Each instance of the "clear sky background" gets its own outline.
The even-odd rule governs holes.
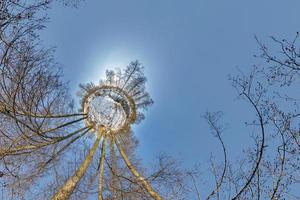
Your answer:
[[[300,0],[283,1],[277,0],[229,0],[225,1],[219,0],[121,0],[86,0],[76,9],[66,8],[58,4],[54,5],[50,13],[50,21],[47,28],[42,33],[42,38],[47,45],[57,47],[56,55],[63,68],[66,80],[70,81],[72,93],[76,93],[79,83],[96,82],[102,78],[106,69],[125,66],[131,61],[137,59],[143,63],[148,81],[147,85],[155,103],[149,110],[144,121],[134,128],[140,143],[138,150],[138,156],[143,159],[145,165],[150,162],[160,153],[165,153],[181,159],[186,167],[190,167],[197,163],[205,165],[212,153],[222,158],[221,150],[219,144],[211,134],[208,126],[201,116],[206,111],[216,111],[220,110],[224,112],[224,123],[228,123],[228,128],[224,134],[224,139],[230,155],[230,159],[234,160],[241,154],[244,147],[251,144],[249,136],[251,129],[244,129],[244,122],[253,118],[252,108],[245,103],[236,99],[237,95],[228,78],[228,74],[235,74],[237,67],[246,71],[254,64],[264,63],[252,57],[258,52],[258,47],[254,39],[254,33],[263,41],[268,41],[267,37],[272,35],[281,38],[292,39],[300,28]]]

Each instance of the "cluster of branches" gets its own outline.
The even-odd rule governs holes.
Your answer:
[[[254,66],[249,73],[240,72],[237,76],[231,76],[232,85],[236,89],[239,98],[248,103],[256,118],[252,121],[245,124],[254,132],[252,138],[255,146],[245,149],[243,158],[231,164],[227,154],[227,149],[222,138],[223,136],[224,126],[219,122],[222,117],[222,112],[206,113],[205,118],[210,126],[214,135],[220,142],[222,148],[224,160],[220,162],[211,161],[211,169],[216,181],[215,188],[208,194],[206,199],[287,199],[299,199],[299,194],[295,188],[299,187],[300,181],[300,163],[299,165],[300,156],[299,101],[300,96],[295,92],[299,88],[300,56],[300,50],[298,40],[298,32],[296,36],[292,41],[283,40],[279,40],[274,37],[270,37],[275,47],[269,48],[256,38],[260,50],[260,54],[254,56],[263,60],[264,64],[259,66]]]
[[[0,163],[1,185],[4,189],[6,198],[25,198],[24,192],[29,189],[35,181],[55,158],[59,156],[75,139],[83,135],[88,129],[88,127],[78,129],[74,124],[84,119],[84,115],[80,113],[73,113],[73,103],[68,93],[68,89],[65,83],[61,79],[61,72],[53,58],[53,49],[45,49],[41,46],[38,34],[39,30],[43,29],[47,18],[44,11],[49,8],[51,1],[47,0],[35,1],[6,0],[0,2],[0,121],[1,125],[0,138]]]

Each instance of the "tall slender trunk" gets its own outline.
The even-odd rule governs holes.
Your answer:
[[[103,178],[104,166],[104,162],[106,151],[105,144],[106,146],[106,139],[104,136],[103,139],[101,150],[100,167],[99,171],[99,175],[98,190],[98,200],[103,200],[102,194],[103,192]]]
[[[90,149],[88,154],[86,158],[82,163],[74,175],[69,178],[65,183],[52,198],[52,200],[65,200],[69,199],[75,188],[78,184],[85,173],[90,164],[99,144],[102,134],[102,129],[99,129],[99,133],[98,134],[95,142],[92,148]]]
[[[128,168],[135,177],[137,178],[138,182],[142,184],[142,185],[147,191],[152,198],[156,200],[162,200],[162,197],[156,192],[154,190],[151,186],[145,179],[144,177],[139,174],[139,173],[131,163],[129,159],[121,146],[117,140],[118,139],[115,139],[115,143],[120,153]]]
[[[116,158],[114,144],[114,138],[112,135],[110,138],[110,164],[111,168],[112,184],[112,200],[118,200],[118,195],[116,190],[117,184],[116,176],[115,174],[117,173],[116,164]]]

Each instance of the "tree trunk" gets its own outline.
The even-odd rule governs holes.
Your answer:
[[[114,144],[114,137],[111,136],[110,139],[110,164],[111,168],[112,184],[112,200],[118,200],[118,195],[116,190],[117,186],[118,188],[116,176],[115,174],[117,173],[116,162],[116,158]]]
[[[121,155],[127,166],[133,175],[137,178],[138,182],[142,184],[142,185],[147,191],[152,198],[156,200],[162,200],[162,197],[156,192],[154,190],[151,186],[145,179],[144,177],[139,174],[139,173],[131,163],[129,159],[121,146],[117,140],[115,138],[115,143]]]
[[[95,142],[93,146],[90,150],[85,160],[84,160],[79,168],[73,176],[69,178],[66,182],[52,198],[52,200],[65,200],[69,199],[75,188],[78,184],[85,173],[90,164],[99,144],[102,134],[102,129],[99,129],[99,133],[98,134]]]
[[[102,194],[103,192],[103,178],[104,166],[104,162],[106,151],[105,145],[106,143],[106,139],[104,136],[103,139],[101,150],[100,167],[99,171],[99,175],[98,192],[98,200],[103,200]]]

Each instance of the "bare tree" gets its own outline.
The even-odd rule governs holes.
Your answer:
[[[243,159],[231,163],[226,152],[226,147],[222,139],[224,128],[219,121],[221,116],[219,112],[213,113],[207,113],[205,117],[209,124],[214,134],[220,142],[223,151],[224,159],[223,163],[212,161],[212,173],[216,178],[215,189],[209,193],[206,199],[212,198],[217,199],[299,199],[299,194],[292,194],[296,191],[293,188],[299,187],[299,172],[300,168],[299,161],[300,157],[299,134],[299,95],[296,93],[299,82],[299,65],[300,51],[297,45],[298,32],[293,41],[279,40],[274,37],[270,37],[275,45],[274,50],[267,47],[255,37],[260,49],[260,54],[255,56],[264,60],[266,64],[258,66],[254,66],[249,73],[239,72],[238,76],[229,76],[233,86],[236,90],[240,99],[248,103],[256,118],[245,125],[253,131],[252,139],[254,143],[253,147],[245,148]]]
[[[1,132],[0,137],[1,148],[0,152],[1,164],[0,162],[2,176],[1,181],[4,188],[11,191],[11,197],[23,196],[23,191],[27,189],[32,182],[38,177],[42,162],[50,158],[52,153],[49,149],[49,145],[55,145],[63,140],[64,135],[57,136],[58,131],[52,130],[51,123],[65,124],[65,120],[61,113],[66,114],[70,113],[70,109],[62,102],[65,97],[67,103],[69,98],[65,86],[60,79],[60,73],[51,55],[51,50],[46,50],[40,47],[37,31],[43,28],[46,17],[41,15],[41,11],[47,8],[50,2],[46,1],[39,1],[28,3],[20,1],[1,1],[0,6],[0,57],[1,61],[0,66],[0,89]],[[64,131],[62,127],[60,131]]]

